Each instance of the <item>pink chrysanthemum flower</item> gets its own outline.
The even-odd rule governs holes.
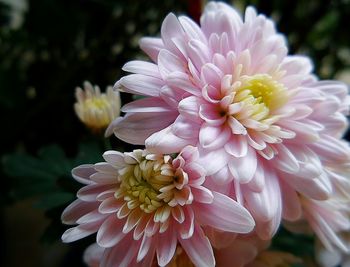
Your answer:
[[[114,86],[123,91],[147,97],[125,105],[122,110],[127,113],[125,117],[110,125],[107,133],[114,132],[117,137],[132,144],[145,144],[150,151],[161,153],[172,153],[180,151],[186,145],[196,146],[199,150],[201,163],[214,183],[224,185],[224,189],[249,209],[257,223],[257,233],[261,238],[268,239],[276,232],[282,218],[291,221],[298,219],[300,207],[298,195],[315,200],[326,200],[335,189],[350,184],[345,177],[350,161],[349,145],[341,139],[347,126],[347,119],[349,100],[347,86],[340,82],[332,81],[319,81],[312,73],[312,62],[305,56],[288,56],[284,37],[276,32],[273,22],[262,15],[257,15],[253,8],[248,7],[243,18],[227,4],[211,2],[206,7],[199,26],[187,17],[168,14],[161,27],[161,38],[141,38],[140,46],[154,62],[133,61],[126,64],[123,70],[134,73],[120,79]]]
[[[296,263],[300,263],[301,259],[289,253],[283,252],[282,251],[268,250],[271,242],[259,239],[255,234],[251,234],[249,235],[242,235],[237,238],[226,247],[221,249],[215,250],[215,254],[217,261],[217,267],[272,267],[291,266]]]
[[[62,216],[62,221],[67,224],[79,224],[69,229],[62,236],[63,242],[71,242],[97,232],[97,244],[105,249],[99,266],[150,266],[156,253],[159,266],[165,266],[171,260],[179,243],[196,266],[215,266],[215,261],[213,251],[210,243],[201,226],[212,227],[218,230],[239,233],[248,233],[254,228],[254,220],[246,209],[230,198],[220,193],[208,189],[202,186],[205,179],[205,170],[194,161],[199,157],[195,147],[185,147],[175,159],[168,155],[150,154],[143,150],[135,150],[130,153],[122,153],[114,151],[109,151],[104,153],[105,162],[77,167],[72,172],[74,179],[86,185],[77,193],[78,199],[66,208]],[[86,257],[93,260],[97,260],[93,253],[87,253]],[[90,251],[99,253],[102,251],[92,247]]]

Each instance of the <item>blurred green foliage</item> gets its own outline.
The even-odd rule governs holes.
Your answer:
[[[168,12],[197,14],[195,1],[158,0],[146,1],[131,0],[127,1],[105,0],[12,0],[16,2],[26,2],[27,9],[17,10],[17,15],[22,16],[22,21],[13,22],[16,9],[0,1],[0,110],[2,117],[0,142],[2,165],[0,172],[2,179],[1,195],[2,205],[8,204],[30,197],[36,197],[36,208],[43,209],[52,222],[44,236],[45,240],[57,241],[64,228],[60,225],[59,217],[64,206],[73,199],[79,185],[70,177],[70,170],[75,166],[82,163],[92,163],[101,160],[101,154],[105,147],[99,136],[92,136],[78,120],[73,112],[74,88],[81,85],[84,80],[88,80],[102,88],[113,83],[122,75],[121,68],[124,63],[134,58],[145,58],[138,47],[138,41],[141,36],[153,36],[158,34],[162,20]],[[287,36],[291,53],[299,53],[309,55],[315,63],[315,73],[324,78],[332,78],[345,71],[350,71],[350,37],[347,20],[350,16],[350,0],[269,1],[249,0],[233,1],[236,6],[243,8],[248,5],[254,5],[258,11],[272,17],[276,21],[278,30]],[[291,243],[291,235],[282,229],[272,246],[294,252],[300,256],[311,251],[313,247],[313,241],[311,237],[300,236],[297,242]],[[129,150],[131,146],[114,139],[111,140],[113,149]],[[131,95],[121,95],[124,104],[131,100]],[[302,250],[300,246],[299,242],[303,243]]]

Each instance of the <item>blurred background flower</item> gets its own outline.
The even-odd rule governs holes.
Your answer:
[[[79,185],[70,177],[70,170],[80,164],[101,161],[102,151],[110,147],[123,151],[129,151],[135,148],[111,137],[109,144],[101,137],[91,134],[75,115],[73,107],[75,87],[87,80],[104,88],[122,76],[121,68],[129,59],[144,58],[138,46],[140,36],[153,36],[157,34],[162,21],[167,13],[186,14],[198,20],[202,4],[200,0],[138,1],[93,0],[0,0],[0,110],[2,115],[1,140],[1,171],[2,182],[0,197],[1,235],[0,266],[82,266],[82,251],[93,242],[93,238],[67,245],[61,243],[60,236],[64,230],[59,218],[64,207],[73,199]],[[350,71],[350,37],[347,25],[350,14],[350,0],[273,1],[251,0],[237,0],[232,3],[242,11],[248,4],[254,5],[258,11],[272,17],[276,22],[279,31],[287,35],[290,53],[310,55],[315,64],[315,71],[322,79],[337,78],[349,83]],[[304,258],[305,266],[312,266],[313,238],[304,234],[292,235],[286,229],[281,229],[272,244],[273,249],[285,251]],[[122,104],[130,102],[133,98],[127,94],[121,94]]]
[[[107,128],[112,121],[119,116],[121,103],[120,100],[120,95],[118,91],[113,91],[112,86],[108,86],[105,93],[101,93],[100,89],[97,85],[93,86],[90,82],[86,81],[84,83],[84,90],[78,86],[75,93],[77,102],[74,105],[74,109],[76,114],[81,121],[82,122],[95,133],[100,133]]]

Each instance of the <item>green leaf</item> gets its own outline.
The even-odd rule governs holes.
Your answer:
[[[61,206],[74,200],[75,195],[71,193],[67,192],[59,192],[55,193],[52,193],[44,196],[37,202],[36,202],[34,206],[38,208],[47,210],[52,208]]]
[[[40,149],[37,157],[22,152],[5,155],[2,159],[2,163],[5,174],[12,178],[13,188],[11,195],[16,199],[21,199],[31,197],[39,197],[38,208],[47,209],[66,203],[71,200],[76,191],[78,184],[71,176],[71,169],[80,164],[91,163],[95,163],[101,160],[102,150],[96,141],[90,141],[79,146],[79,150],[75,158],[68,158],[62,149],[57,145],[50,145]]]
[[[312,255],[314,255],[314,237],[310,235],[292,233],[285,229],[286,228],[281,227],[281,228],[272,240],[271,249],[278,250],[291,253],[296,256],[301,257]]]
[[[102,159],[103,161],[101,148],[99,146],[96,142],[91,142],[87,143],[81,143],[79,146],[79,151],[77,156],[75,160],[74,161],[75,166],[82,164],[91,164],[102,161]]]

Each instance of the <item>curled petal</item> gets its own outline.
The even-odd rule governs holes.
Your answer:
[[[212,204],[198,204],[197,214],[202,222],[207,225],[219,230],[237,233],[248,233],[253,230],[255,225],[254,220],[248,211],[244,207],[240,205],[232,199],[222,194],[213,191],[214,198]]]
[[[208,239],[204,234],[203,230],[197,224],[194,228],[194,232],[191,238],[185,239],[179,239],[180,244],[184,249],[191,260],[196,266],[211,267],[215,266],[215,260],[212,248]]]
[[[256,171],[257,165],[257,159],[256,152],[251,148],[249,148],[247,153],[246,156],[238,158],[232,157],[231,157],[228,165],[231,173],[240,183],[248,183],[253,177]]]
[[[125,237],[125,235],[122,231],[122,228],[125,222],[126,221],[118,219],[115,215],[110,215],[103,223],[100,227],[97,233],[97,237],[96,237],[98,245],[105,248],[114,246]]]

